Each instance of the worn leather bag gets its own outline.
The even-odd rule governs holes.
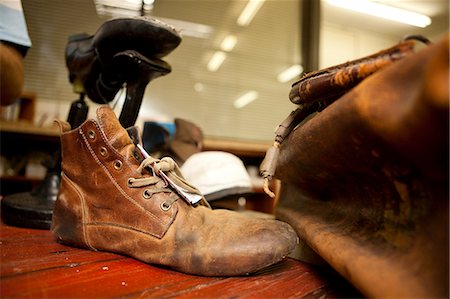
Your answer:
[[[449,289],[449,212],[449,39],[445,39],[413,52],[413,41],[405,41],[392,48],[368,57],[307,75],[291,87],[290,99],[299,106],[279,128],[274,147],[268,151],[267,158],[261,167],[266,179],[273,177],[281,180],[276,211],[277,217],[293,226],[301,240],[364,294],[369,297],[427,297],[448,297]]]

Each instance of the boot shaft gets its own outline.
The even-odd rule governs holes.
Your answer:
[[[97,120],[88,120],[79,127],[70,131],[67,126],[62,126],[62,132],[61,136],[63,181],[59,197],[59,204],[54,208],[60,208],[62,201],[70,205],[80,205],[79,209],[83,211],[81,222],[86,223],[113,223],[148,233],[160,238],[164,235],[176,215],[178,207],[175,203],[167,212],[161,208],[166,198],[164,193],[153,194],[150,201],[143,188],[131,188],[128,179],[142,177],[141,173],[137,171],[139,163],[133,154],[135,146],[125,130],[121,127],[114,114],[108,107],[100,107],[97,113]]]

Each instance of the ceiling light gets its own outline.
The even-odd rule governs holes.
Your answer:
[[[140,16],[143,8],[145,14],[149,14],[153,8],[153,1],[149,0],[144,0],[144,6],[142,6],[142,1],[138,0],[129,0],[125,1],[121,0],[94,0],[96,11],[98,15],[116,18],[119,17],[133,17]]]
[[[252,20],[260,8],[264,3],[265,0],[249,0],[246,6],[242,12],[241,13],[237,20],[237,24],[241,26],[247,26]]]
[[[212,27],[208,25],[197,23],[175,19],[156,16],[157,19],[169,24],[174,27],[179,31],[182,36],[187,36],[191,37],[208,39],[214,31]]]
[[[249,104],[258,98],[258,93],[255,91],[249,91],[237,99],[236,99],[234,103],[234,107],[238,109],[242,108],[247,105]]]
[[[228,52],[232,50],[236,44],[237,43],[237,39],[236,36],[232,35],[228,35],[222,42],[220,46],[220,48],[224,51]]]
[[[202,83],[198,82],[197,81],[194,85],[194,90],[197,92],[202,92],[204,89],[204,85]]]
[[[142,5],[142,0],[126,0],[126,2],[137,4]],[[143,0],[144,4],[153,4],[154,2],[154,0],[144,0],[144,2]]]
[[[278,74],[277,79],[279,82],[284,83],[298,76],[303,72],[303,68],[302,66],[297,64],[290,67],[282,72]]]
[[[226,53],[221,51],[216,51],[213,55],[209,61],[207,65],[207,69],[212,72],[213,72],[217,71],[225,59],[226,57]]]
[[[327,3],[331,5],[351,10],[394,21],[419,27],[423,28],[431,24],[431,18],[425,15],[418,13],[374,2],[366,0],[327,0]]]

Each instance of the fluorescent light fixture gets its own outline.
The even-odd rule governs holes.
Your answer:
[[[390,20],[423,28],[431,24],[431,18],[425,15],[418,13],[382,4],[366,0],[327,0],[327,3],[331,5],[359,12]]]
[[[264,4],[265,0],[249,0],[247,4],[241,13],[237,20],[237,24],[241,26],[245,26],[249,25],[252,20],[262,5]]]
[[[186,36],[198,38],[208,39],[214,31],[212,27],[208,25],[197,23],[180,20],[156,16],[154,17],[174,27],[179,31],[182,36]]]
[[[204,85],[202,83],[198,82],[197,81],[194,85],[194,90],[197,92],[202,92],[204,89]]]
[[[212,72],[213,72],[217,71],[222,64],[226,57],[226,53],[221,51],[216,51],[213,55],[209,61],[207,65],[207,69]]]
[[[125,1],[131,3],[135,4],[142,5],[142,1],[143,0],[127,0]],[[146,4],[149,5],[154,3],[154,0],[145,0],[143,1],[145,5]]]
[[[252,102],[258,98],[258,93],[255,91],[249,91],[234,101],[234,107],[237,109],[243,108],[244,107]]]
[[[232,35],[228,35],[222,42],[220,46],[220,47],[222,50],[227,52],[232,51],[237,42],[237,40],[236,36]]]
[[[141,15],[142,4],[142,0],[127,0],[125,1],[121,0],[94,0],[95,5],[96,9],[98,15],[116,18],[117,17],[135,17]],[[154,0],[144,0],[144,12],[149,15],[153,8],[153,4]]]
[[[303,72],[303,68],[301,65],[297,64],[290,67],[282,72],[278,74],[277,79],[279,82],[284,83],[290,80],[299,75]]]

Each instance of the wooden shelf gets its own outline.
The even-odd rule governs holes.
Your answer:
[[[17,121],[13,122],[3,121],[0,124],[0,134],[2,138],[2,147],[1,151],[2,155],[9,156],[22,155],[26,156],[30,151],[41,151],[52,154],[58,149],[60,141],[59,138],[59,129],[56,125],[49,127],[37,127],[26,121]],[[267,141],[248,141],[236,139],[225,139],[204,137],[203,151],[223,151],[231,153],[239,157],[243,161],[245,165],[252,165],[258,167],[261,163],[267,149],[271,146],[271,142]],[[264,194],[261,186],[257,186],[254,197],[248,200],[249,208],[269,213],[273,213],[273,200]],[[5,182],[20,184],[20,177],[12,178],[4,177],[0,179]],[[33,185],[34,181],[29,181],[25,179],[21,183],[27,182]],[[4,188],[3,192],[9,191]],[[27,191],[30,187],[31,186],[27,186]],[[260,201],[260,206],[257,205]]]
[[[207,137],[204,139],[203,150],[208,151],[225,151],[229,152],[238,156],[255,157],[264,157],[266,151],[272,144],[271,142],[255,141],[246,141],[234,139],[221,139],[215,138]]]
[[[271,142],[266,141],[247,141],[235,139],[222,139],[209,137],[205,137],[204,142],[203,149],[207,151],[226,151],[234,154],[238,156],[255,157],[263,157],[267,149],[271,146]],[[0,124],[0,131],[2,132],[22,134],[38,135],[43,136],[58,137],[60,133],[58,126],[44,127],[37,127],[30,123],[25,121],[17,121],[13,122],[9,121],[2,121]]]
[[[29,152],[42,152],[52,154],[60,147],[59,129],[57,126],[47,127],[37,127],[26,121],[16,121],[12,122],[8,121],[1,121],[0,124],[1,148],[1,154],[8,157],[20,155],[26,156]]]
[[[13,121],[15,122],[7,121],[0,121],[0,131],[4,132],[22,134],[26,134],[46,136],[50,136],[59,137],[59,129],[56,125],[49,127],[37,127],[30,123],[26,121]]]

